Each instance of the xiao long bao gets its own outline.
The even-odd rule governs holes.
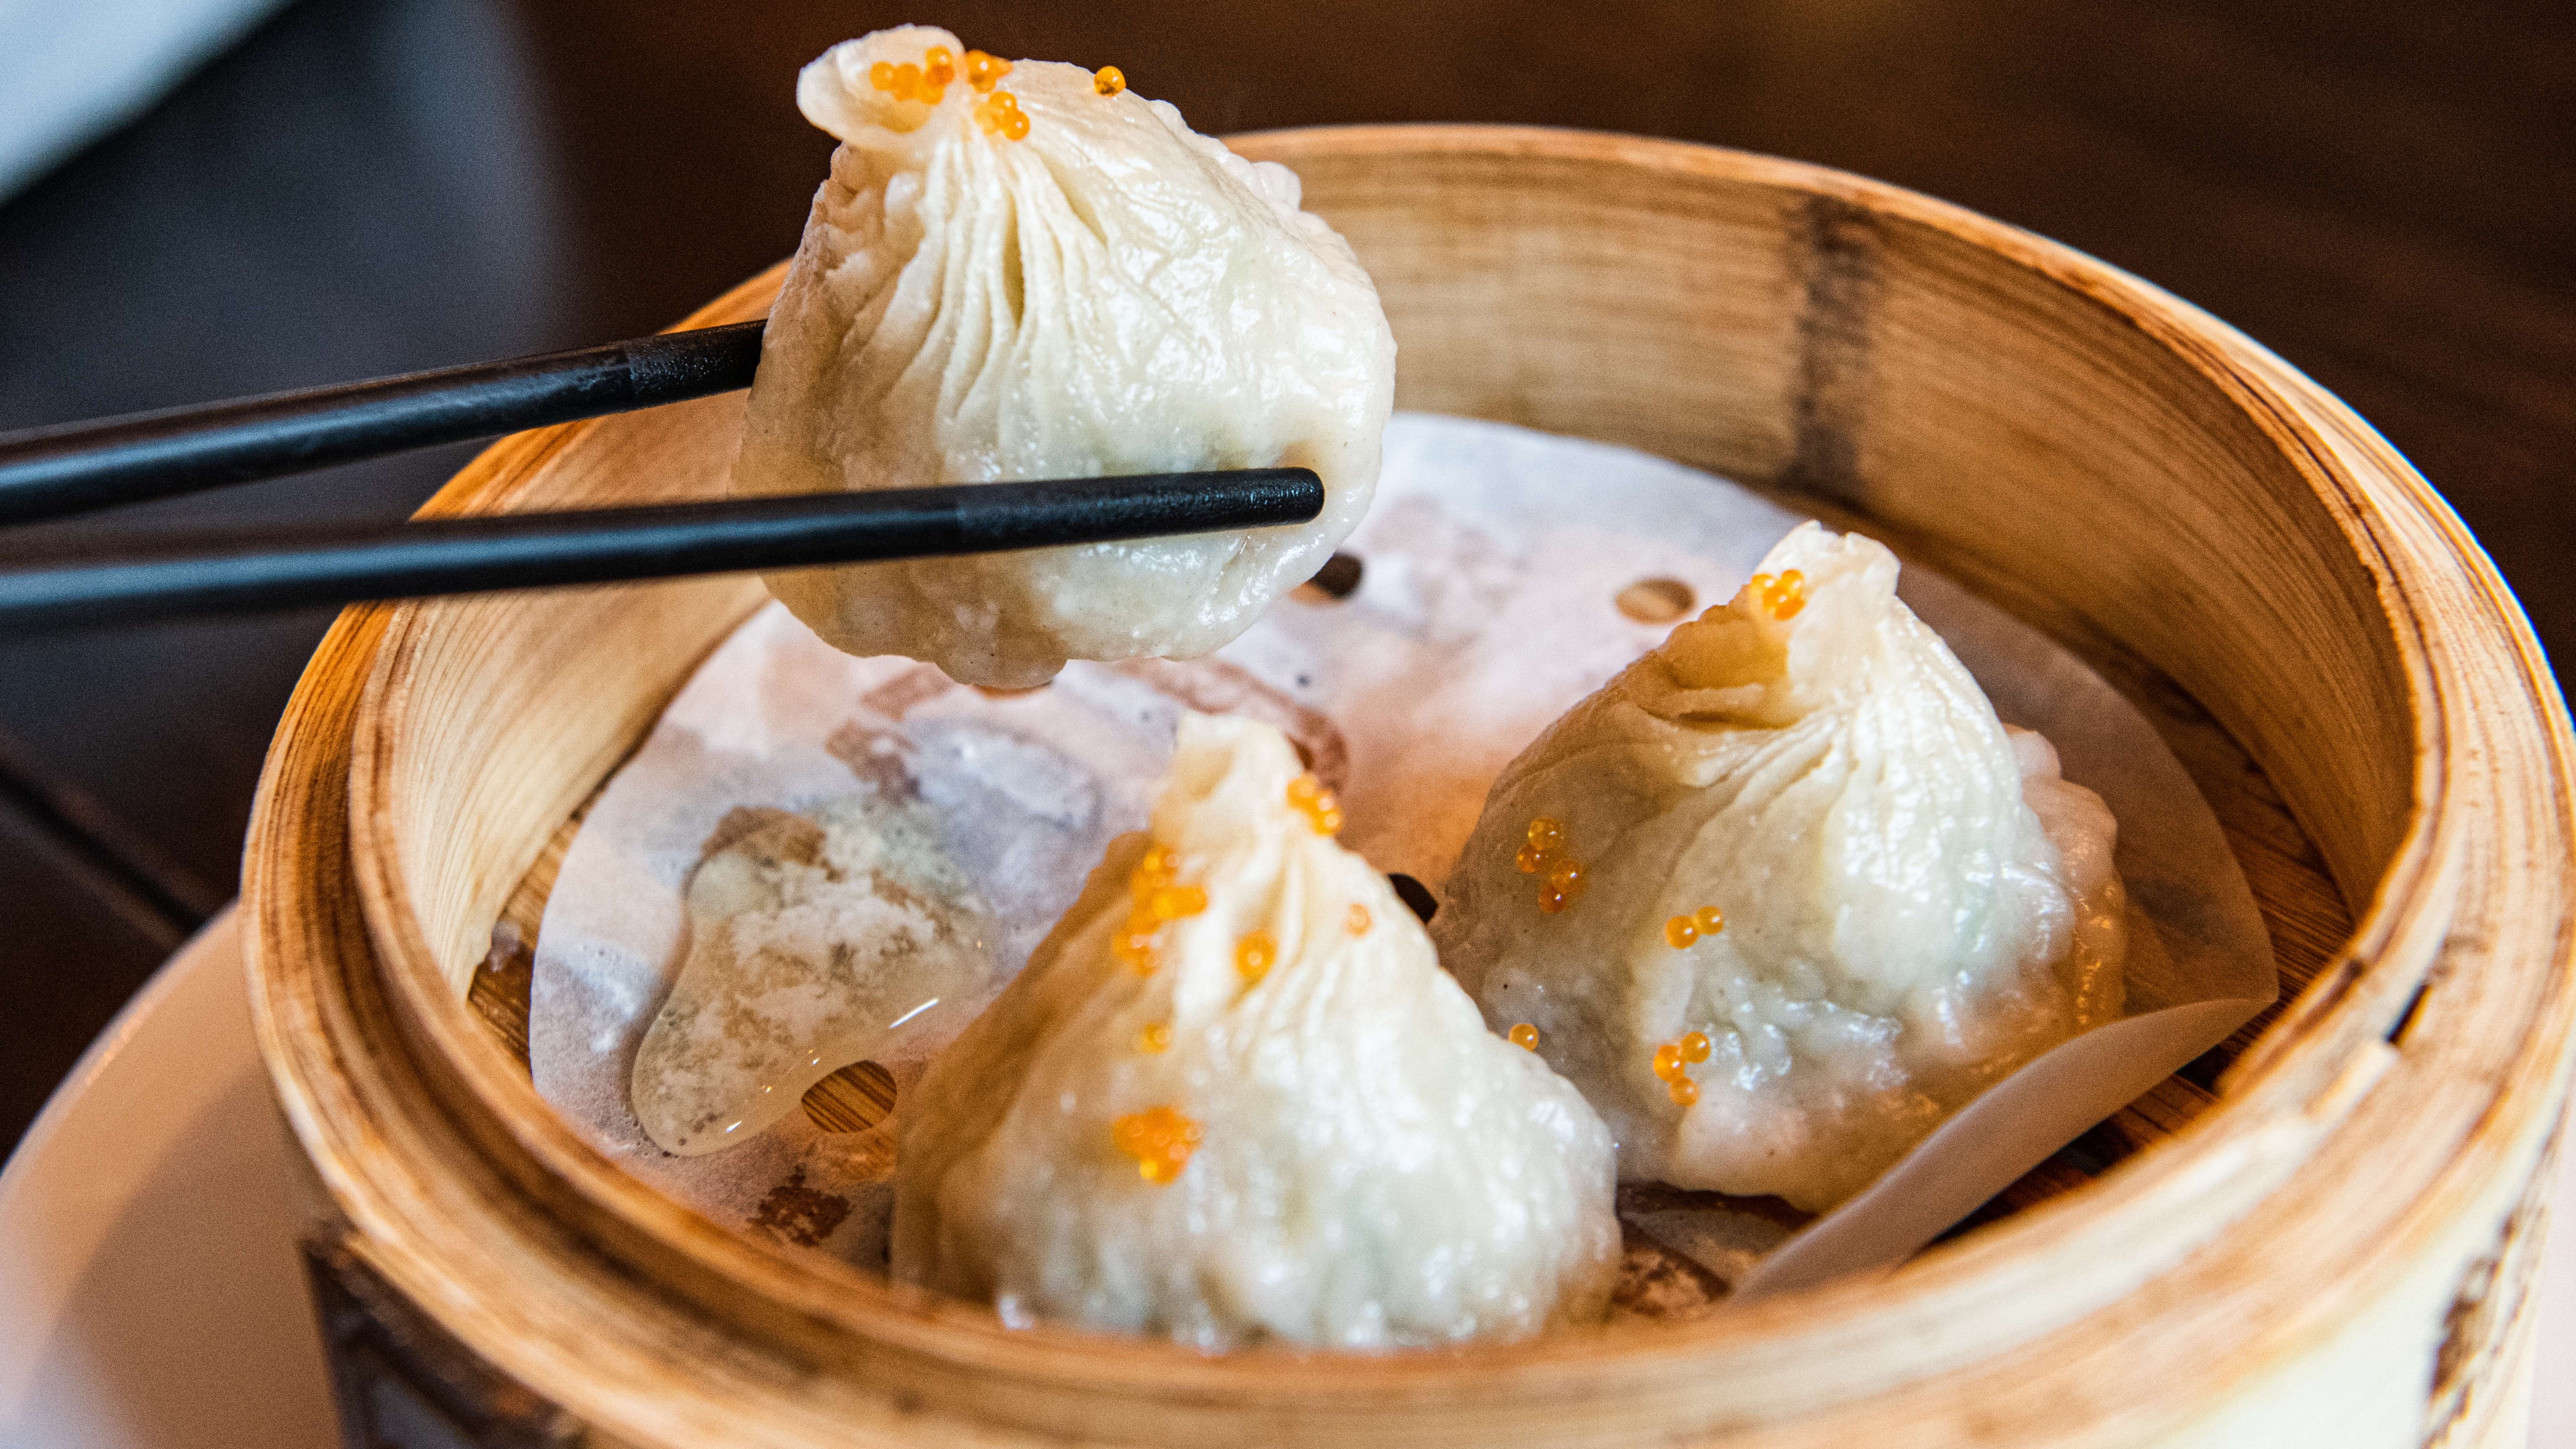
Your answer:
[[[1977,1093],[2058,1043],[2118,1015],[2123,1001],[2124,891],[2112,863],[2116,823],[2096,795],[2059,777],[2054,751],[2038,734],[2008,729],[1951,651],[1896,598],[1897,559],[1879,543],[1808,524],[1789,534],[1736,599],[1705,612],[1553,725],[1495,781],[1434,926],[1442,954],[1498,1029],[1533,1024],[1547,1060],[1578,1085],[1619,1139],[1621,1176],[1829,1209],[1859,1191]]]
[[[1113,71],[984,56],[943,30],[907,25],[836,46],[802,71],[797,98],[806,118],[841,140],[770,319],[732,485],[738,494],[783,494],[1261,466],[1310,466],[1327,488],[1322,515],[1300,527],[778,573],[771,590],[823,637],[853,654],[909,653],[979,687],[1025,687],[1045,682],[1070,658],[1195,657],[1230,640],[1287,590],[1311,576],[1367,510],[1392,397],[1394,344],[1372,283],[1340,236],[1298,207],[1300,183],[1284,166],[1247,162],[1190,129],[1172,106],[1135,95]]]
[[[1384,875],[1330,837],[1336,810],[1277,730],[1248,720],[1187,714],[1149,834],[1115,841],[1080,899],[1014,983],[933,1063],[899,1129],[892,1267],[899,1278],[995,1305],[1007,1323],[1054,1319],[1221,1349],[1267,1339],[1350,1350],[1517,1337],[1603,1315],[1619,1266],[1612,1139],[1585,1100],[1531,1051],[1490,1033]]]

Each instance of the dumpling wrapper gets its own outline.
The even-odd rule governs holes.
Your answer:
[[[1952,652],[1895,597],[1898,560],[1877,542],[1806,523],[1771,550],[1752,586],[1689,623],[1555,723],[1496,779],[1434,923],[1443,956],[1496,1025],[1533,1022],[1547,1060],[1579,1085],[1619,1138],[1621,1177],[1745,1196],[1775,1195],[1806,1211],[1826,1211],[1869,1183],[1973,1096],[2054,1045],[2120,1013],[2125,895],[2111,860],[2117,825],[2095,794],[2059,778],[2054,752],[2039,735],[2008,730]],[[1557,821],[1586,885],[1556,914],[1541,905],[1553,860],[1531,875],[1518,858],[1537,819]],[[1686,1108],[1656,1071],[1656,1052],[1695,1031],[1711,1039],[1708,1059],[1683,1067],[1698,1095]],[[1723,930],[1674,946],[1666,926],[1707,906],[1723,913]],[[1762,583],[1794,570],[1803,576],[1803,604],[1766,601]]]
[[[684,896],[689,940],[680,973],[636,1054],[630,1090],[635,1115],[655,1144],[674,1154],[698,1156],[746,1141],[801,1104],[802,1094],[827,1075],[939,1028],[989,995],[999,973],[995,927],[983,902],[913,805],[870,794],[829,800],[809,813],[737,809],[720,825]]]
[[[972,685],[1019,688],[1044,682],[1068,660],[1198,656],[1234,638],[1278,596],[1313,575],[1368,507],[1392,399],[1394,345],[1372,282],[1326,223],[1299,210],[1299,180],[1278,164],[1247,162],[1187,127],[1175,107],[1127,92],[1099,95],[1090,73],[1070,65],[1020,60],[999,83],[1029,122],[1023,140],[986,132],[973,116],[982,96],[960,75],[933,105],[874,88],[873,64],[920,64],[932,46],[965,52],[948,31],[907,25],[836,46],[801,73],[797,100],[808,120],[842,140],[768,324],[732,486],[738,494],[785,494],[1263,466],[1310,466],[1328,492],[1321,516],[1302,526],[771,574],[771,591],[824,638],[851,654],[909,653]]]
[[[1384,876],[1316,828],[1287,801],[1299,765],[1282,735],[1265,724],[1187,714],[1151,833],[1115,842],[1072,910],[1018,978],[943,1054],[900,1106],[892,1269],[899,1278],[993,1305],[1015,1326],[1046,1318],[1222,1349],[1265,1339],[1354,1350],[1513,1337],[1603,1314],[1621,1251],[1610,1136],[1577,1092],[1530,1053],[1490,1034]],[[1204,891],[1205,909],[1162,926],[1144,975],[1113,948],[1135,909],[1132,878],[1152,844],[1172,853],[1179,884]],[[1200,1139],[1177,1174],[1157,1183],[1120,1146],[1119,1123],[1163,1108],[1189,1119]],[[1238,947],[1252,931],[1269,933],[1277,959],[1255,980],[1238,968]]]

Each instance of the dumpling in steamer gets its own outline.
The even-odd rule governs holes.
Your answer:
[[[1866,1185],[1978,1092],[2055,1044],[2118,1015],[2123,997],[2124,893],[2111,861],[2116,824],[2095,794],[2059,778],[2054,753],[2038,735],[2007,729],[1951,651],[1895,597],[1898,561],[1880,544],[1809,523],[1778,544],[1743,593],[1690,622],[1551,727],[1497,778],[1434,924],[1443,955],[1495,1024],[1534,1023],[1548,1061],[1580,1086],[1620,1140],[1621,1176],[1829,1209]]]
[[[1311,466],[1328,490],[1322,515],[1298,527],[773,574],[771,590],[825,639],[854,654],[908,653],[976,686],[1018,687],[1042,683],[1071,658],[1192,657],[1230,641],[1274,599],[1313,574],[1366,511],[1392,397],[1393,342],[1371,281],[1335,232],[1298,208],[1299,182],[1283,166],[1248,163],[1187,127],[1178,112],[1064,64],[986,58],[943,30],[903,26],[835,47],[801,73],[797,99],[808,120],[842,140],[770,319],[732,486],[740,494],[795,493],[1259,466]]]
[[[1051,1318],[1219,1349],[1258,1340],[1358,1349],[1518,1336],[1604,1312],[1620,1255],[1611,1138],[1577,1092],[1530,1053],[1488,1032],[1385,877],[1329,837],[1335,811],[1276,730],[1251,721],[1187,714],[1150,837],[1123,836],[1025,972],[940,1056],[901,1108],[892,1268],[900,1278],[995,1305],[1009,1323]]]

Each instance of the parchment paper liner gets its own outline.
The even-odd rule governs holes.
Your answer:
[[[796,1112],[756,1140],[709,1157],[673,1158],[646,1141],[625,1100],[635,1050],[683,957],[681,892],[710,830],[737,805],[806,808],[871,779],[941,797],[960,836],[992,840],[1033,817],[965,759],[934,758],[913,736],[1004,735],[1050,745],[1089,780],[1095,810],[1073,822],[1059,806],[1083,782],[1033,777],[1002,790],[1052,801],[1043,881],[1011,881],[1004,942],[1014,971],[1114,833],[1141,826],[1179,707],[1238,708],[1283,725],[1338,786],[1348,822],[1341,838],[1379,867],[1439,886],[1498,772],[1545,724],[1662,638],[1673,618],[1632,619],[1614,601],[1642,579],[1696,610],[1729,597],[1798,516],[1720,479],[1627,449],[1470,420],[1400,413],[1390,428],[1378,501],[1345,550],[1362,562],[1362,579],[1346,599],[1305,588],[1207,663],[1074,666],[1049,690],[1009,697],[962,689],[906,659],[851,659],[823,645],[775,605],[757,614],[711,656],[596,801],[550,895],[537,946],[529,1041],[536,1086],[561,1112],[646,1179],[713,1216],[871,1265],[883,1262],[889,1133],[826,1133]],[[2066,777],[2100,792],[2120,824],[2117,860],[2133,901],[2127,1016],[2049,1052],[1976,1099],[1861,1195],[1802,1228],[1762,1206],[1636,1187],[1621,1194],[1630,1229],[1731,1285],[1733,1302],[1897,1264],[2062,1146],[2219,1042],[2278,995],[2267,933],[2217,820],[2149,722],[2098,676],[2046,637],[1928,571],[1909,565],[1899,592],[1951,645],[2008,721],[2040,730],[2057,748]],[[1690,1292],[1631,1295],[1648,1314],[1707,1311]],[[882,1063],[907,1088],[927,1057]]]

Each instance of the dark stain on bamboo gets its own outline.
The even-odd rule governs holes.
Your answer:
[[[1822,496],[1857,508],[1866,501],[1859,466],[1859,442],[1869,406],[1872,374],[1869,323],[1879,288],[1877,225],[1866,210],[1838,197],[1814,195],[1804,199],[1796,225],[1801,250],[1803,294],[1796,322],[1800,374],[1793,402],[1794,450],[1781,483],[1788,491]]]

